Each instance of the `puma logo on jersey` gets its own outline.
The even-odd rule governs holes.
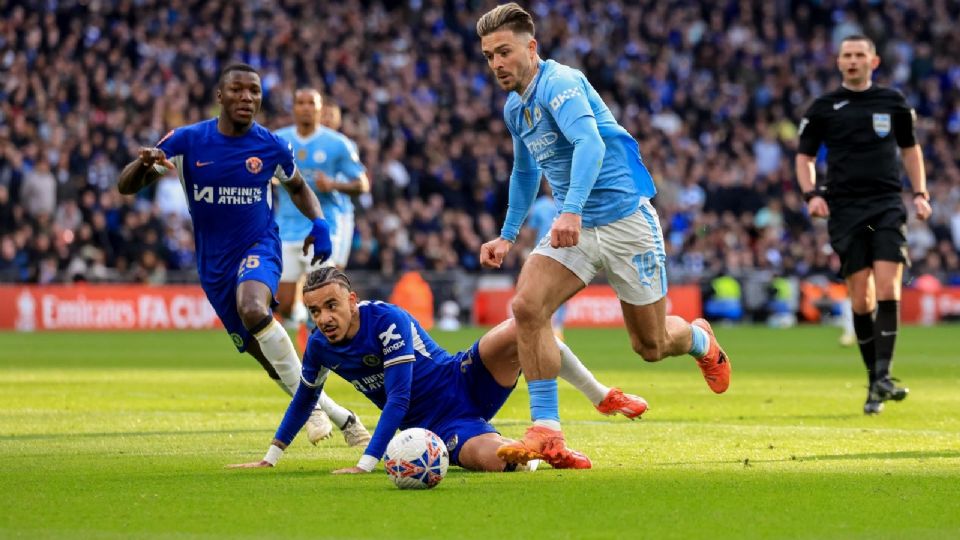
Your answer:
[[[838,110],[849,104],[849,100],[845,100],[833,104],[833,108],[834,110]]]
[[[549,103],[552,110],[556,111],[568,100],[577,96],[583,95],[582,91],[579,87],[575,87],[563,91],[555,96]]]

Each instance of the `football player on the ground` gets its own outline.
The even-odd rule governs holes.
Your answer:
[[[474,471],[505,471],[517,468],[497,456],[497,449],[506,442],[490,423],[515,386],[520,372],[516,343],[516,326],[511,318],[488,332],[467,350],[454,355],[439,347],[407,311],[385,302],[359,302],[346,275],[334,268],[326,267],[309,274],[302,295],[319,330],[312,334],[305,354],[301,385],[289,406],[266,455],[261,461],[229,466],[237,468],[273,467],[308,417],[330,370],[338,374],[383,410],[373,436],[357,465],[334,473],[360,473],[373,471],[397,429],[419,427],[434,431],[447,445],[452,463]],[[566,345],[558,343],[561,353],[560,375],[586,396],[603,415],[620,413],[634,420],[647,409],[646,400],[600,384]],[[575,459],[550,463],[556,468],[589,468],[590,461],[578,454]]]

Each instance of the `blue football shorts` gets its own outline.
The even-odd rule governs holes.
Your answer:
[[[425,427],[438,435],[446,443],[452,464],[459,465],[459,454],[463,444],[473,437],[487,433],[499,433],[489,422],[504,404],[515,386],[505,388],[496,381],[481,361],[478,341],[468,350],[456,354],[455,361],[450,364],[455,395],[459,396],[444,414]]]
[[[275,307],[277,303],[275,298],[282,268],[281,252],[279,242],[272,238],[266,238],[251,246],[236,262],[236,274],[214,283],[206,283],[202,285],[207,297],[239,352],[244,352],[252,336],[243,324],[238,312],[237,291],[240,283],[247,281],[257,281],[263,283],[270,289],[272,297],[271,307]]]

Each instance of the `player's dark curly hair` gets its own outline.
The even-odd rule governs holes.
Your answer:
[[[249,72],[259,76],[259,74],[255,68],[245,63],[231,63],[222,69],[219,76],[217,86],[222,89],[228,74],[235,71]]]
[[[327,266],[313,271],[308,274],[302,290],[304,294],[321,288],[331,283],[338,283],[343,286],[349,291],[353,290],[350,280],[343,272],[332,266]]]

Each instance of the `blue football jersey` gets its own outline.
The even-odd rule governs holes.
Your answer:
[[[541,172],[549,182],[558,207],[562,209],[570,187],[574,145],[570,139],[573,122],[585,116],[594,118],[605,148],[597,179],[582,207],[582,221],[584,228],[604,225],[628,216],[637,211],[641,197],[653,197],[656,192],[652,178],[642,162],[637,142],[616,120],[599,95],[581,72],[551,60],[540,62],[538,73],[522,96],[515,92],[511,93],[504,108],[504,120],[514,139],[522,143],[513,147],[526,155],[515,157],[515,163],[528,161],[532,164],[529,177],[538,185]]]
[[[219,132],[216,118],[171,130],[157,145],[176,167],[188,200],[193,221],[200,283],[209,284],[236,277],[240,260],[249,248],[266,237],[279,247],[277,226],[273,220],[271,209],[272,202],[271,181],[274,176],[285,182],[293,178],[296,168],[290,145],[256,123],[243,135],[231,138]]]
[[[303,359],[302,384],[313,388],[323,383],[327,370],[333,371],[351,384],[384,412],[365,454],[380,458],[396,429],[429,424],[434,418],[440,416],[459,398],[450,382],[449,364],[455,362],[455,357],[440,347],[423,329],[413,316],[398,306],[380,301],[364,301],[359,303],[360,324],[358,333],[346,343],[331,344],[319,330],[312,333]],[[408,407],[397,425],[388,425],[386,406],[390,398],[407,403]],[[409,386],[390,389],[392,371],[412,367],[412,377],[407,379]],[[389,395],[391,391],[401,395]]]
[[[298,135],[295,126],[288,126],[277,131],[276,135],[291,144],[297,164],[306,182],[314,191],[319,199],[324,216],[331,228],[331,235],[335,235],[339,216],[346,214],[352,215],[354,210],[350,195],[337,191],[322,193],[317,190],[314,181],[316,173],[321,172],[334,181],[345,183],[354,180],[365,170],[359,160],[355,145],[345,136],[331,129],[321,126],[310,136],[303,138]],[[296,207],[285,190],[279,190],[276,220],[280,228],[281,240],[285,242],[301,242],[311,231],[311,223]]]

